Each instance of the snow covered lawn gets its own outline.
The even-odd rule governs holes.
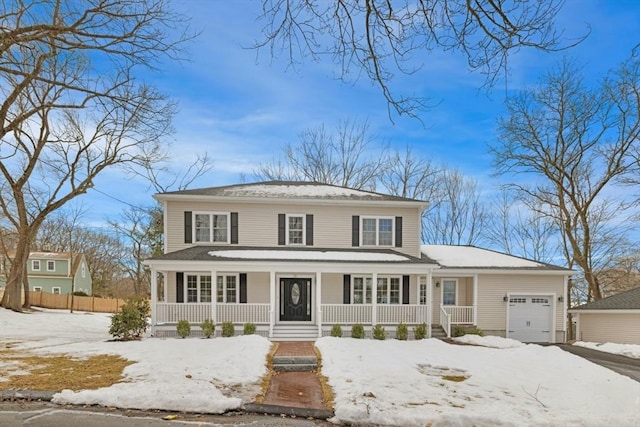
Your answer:
[[[609,353],[622,355],[628,357],[640,359],[640,345],[630,344],[604,343],[600,343],[586,342],[577,341],[572,345],[580,346],[600,351]]]
[[[640,383],[556,348],[522,344],[516,341],[493,337],[466,336],[459,340],[476,346],[452,345],[436,340],[402,342],[394,340],[381,341],[326,337],[317,341],[323,360],[323,370],[335,392],[335,421],[390,424],[404,426],[432,424],[470,426],[516,425],[623,426],[640,425]],[[242,402],[251,401],[260,391],[260,380],[266,372],[265,361],[271,343],[260,336],[209,339],[149,338],[135,342],[109,342],[110,315],[47,310],[30,314],[19,314],[0,308],[0,349],[10,343],[12,349],[39,354],[68,354],[78,358],[99,354],[115,354],[136,362],[124,370],[125,380],[110,387],[76,392],[64,391],[53,396],[58,403],[97,404],[126,408],[157,409],[216,413],[239,407]],[[0,378],[11,365],[0,359]]]

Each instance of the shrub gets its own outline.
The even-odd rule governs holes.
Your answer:
[[[365,333],[364,328],[362,324],[355,324],[352,326],[351,333],[351,337],[354,338],[358,339],[362,339],[365,337]]]
[[[374,339],[379,340],[385,340],[386,338],[386,333],[385,328],[381,325],[378,324],[373,327],[372,331],[372,335]]]
[[[190,323],[186,320],[180,320],[177,324],[177,334],[182,338],[184,338],[190,335],[191,329]]]
[[[453,338],[454,337],[458,337],[469,334],[470,335],[475,335],[484,336],[484,332],[476,326],[454,326],[452,333]]]
[[[225,337],[232,337],[235,335],[235,331],[234,324],[231,322],[227,321],[222,324],[222,336]]]
[[[334,324],[331,330],[330,335],[333,337],[342,337],[343,335],[342,329],[340,325],[338,324]]]
[[[86,292],[82,291],[74,291],[73,294],[75,296],[88,296],[88,294]]]
[[[203,322],[200,325],[202,333],[205,338],[210,338],[214,333],[215,329],[215,325],[211,319],[207,319]]]
[[[395,338],[399,340],[407,340],[408,338],[408,327],[404,323],[400,323],[397,327],[396,331],[396,335]]]
[[[150,314],[150,306],[148,300],[140,298],[129,298],[121,308],[119,313],[114,314],[111,318],[111,324],[109,332],[115,339],[125,341],[139,339],[148,327],[147,319]]]
[[[246,323],[244,324],[243,333],[245,335],[250,335],[255,334],[256,330],[256,327],[254,323]]]
[[[417,340],[421,340],[426,338],[427,334],[427,327],[426,323],[421,323],[423,324],[417,325],[414,329],[414,339]]]

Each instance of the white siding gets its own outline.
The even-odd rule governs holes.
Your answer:
[[[167,209],[167,253],[182,249],[193,245],[184,243],[184,211],[195,211],[238,212],[238,244],[242,246],[251,246],[278,247],[278,213],[307,214],[314,214],[314,246],[330,248],[352,248],[352,216],[403,216],[403,247],[394,249],[415,256],[419,256],[419,213],[417,208],[392,208],[365,206],[353,207],[339,205],[333,205],[329,202],[325,205],[249,203],[222,203],[180,202],[172,201],[166,203]]]
[[[633,344],[640,345],[640,313],[635,314],[631,313],[618,314],[613,310],[603,310],[602,313],[579,313],[578,322],[578,334],[577,339],[581,341],[601,343],[609,342],[623,344]]]

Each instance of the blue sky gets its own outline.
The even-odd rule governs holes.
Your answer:
[[[260,37],[261,24],[255,20],[260,12],[260,1],[234,0],[184,0],[175,3],[180,11],[191,18],[193,27],[202,33],[189,45],[188,62],[161,64],[162,71],[140,76],[178,102],[179,112],[174,122],[175,130],[171,150],[172,166],[178,168],[191,162],[197,153],[208,152],[215,161],[214,169],[195,183],[194,188],[239,183],[242,173],[250,177],[256,165],[279,155],[282,145],[296,141],[301,131],[323,123],[332,128],[343,119],[369,120],[371,132],[381,144],[402,148],[409,145],[416,154],[459,169],[491,189],[498,181],[492,177],[487,145],[494,141],[496,121],[504,112],[503,101],[506,95],[535,83],[541,74],[567,55],[583,64],[586,75],[596,80],[624,60],[640,41],[640,0],[567,0],[558,18],[557,26],[568,39],[580,37],[591,29],[591,34],[582,44],[565,52],[545,53],[524,50],[510,58],[510,74],[489,92],[481,89],[485,76],[469,73],[465,58],[459,54],[437,52],[414,58],[425,65],[421,71],[411,76],[401,76],[392,83],[392,89],[402,94],[427,95],[439,104],[421,115],[423,123],[411,118],[394,116],[394,123],[389,118],[386,103],[378,88],[365,79],[346,84],[334,78],[337,71],[331,63],[304,62],[293,71],[283,60],[272,60],[268,51],[259,52],[244,48]],[[153,191],[141,181],[125,176],[118,170],[110,170],[97,179],[95,189],[78,200],[87,212],[82,219],[94,224],[116,217],[127,204],[150,204]]]

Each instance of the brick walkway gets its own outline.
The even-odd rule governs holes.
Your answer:
[[[322,389],[316,372],[275,372],[272,377],[263,403],[269,405],[275,405],[300,408],[323,409],[327,409],[323,402],[322,395]],[[292,357],[299,356],[316,356],[312,342],[280,342],[277,350],[274,356]]]

